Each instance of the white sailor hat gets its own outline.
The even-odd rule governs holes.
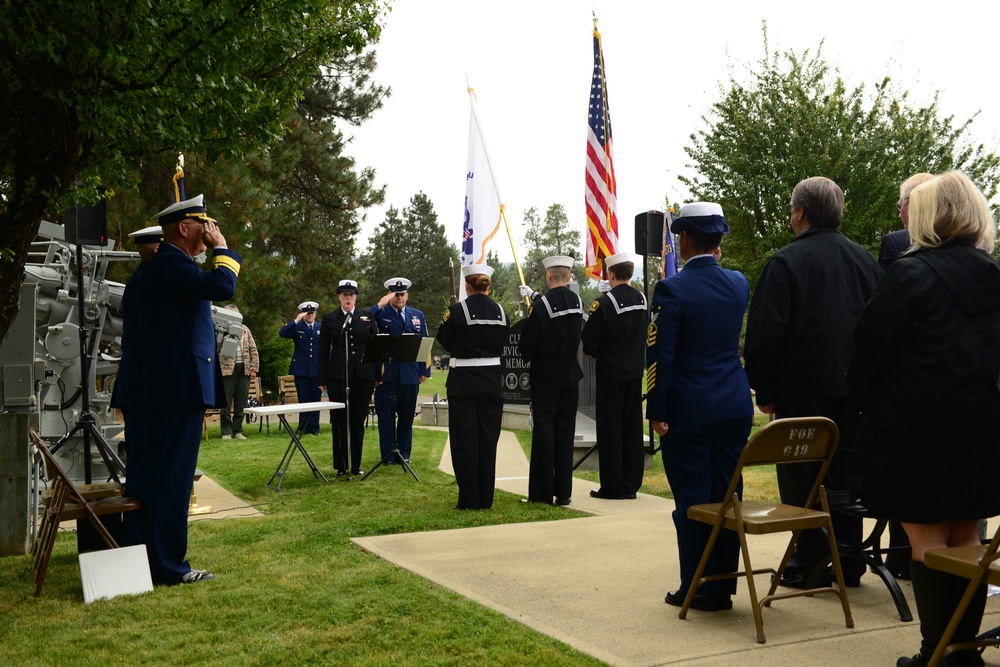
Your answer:
[[[635,258],[633,254],[628,252],[622,252],[605,258],[604,263],[607,268],[610,268],[619,264],[627,262],[635,262]]]
[[[298,307],[300,312],[315,312],[318,308],[318,303],[313,301],[305,301],[300,303]]]
[[[730,228],[725,219],[721,205],[717,203],[703,202],[697,202],[682,206],[679,217],[674,220],[670,228],[670,232],[677,233],[684,231],[693,231],[711,234],[715,233],[730,234]]]
[[[572,268],[575,261],[573,257],[567,256],[552,256],[542,260],[543,267],[547,270],[552,268],[559,267]]]
[[[350,293],[357,294],[359,291],[357,281],[347,279],[339,281],[336,292],[337,294],[346,293]]]
[[[402,277],[396,277],[385,281],[384,286],[387,290],[397,293],[405,293],[412,284],[410,280]]]
[[[158,221],[162,225],[166,225],[174,223],[190,218],[209,221],[213,219],[206,215],[206,208],[204,204],[204,195],[199,195],[193,198],[172,204],[155,215],[154,219]]]
[[[493,268],[484,263],[482,264],[475,264],[463,266],[461,271],[464,278],[475,275],[484,275],[491,278],[494,272]]]
[[[162,241],[162,228],[159,224],[141,229],[128,234],[135,244],[147,244],[158,243]]]

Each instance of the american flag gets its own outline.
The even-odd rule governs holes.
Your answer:
[[[588,113],[588,132],[585,191],[587,223],[586,272],[590,278],[601,279],[602,259],[618,253],[618,228],[616,196],[616,184],[613,167],[611,122],[608,108],[600,33],[596,30],[596,20],[593,34],[594,56],[594,65]]]

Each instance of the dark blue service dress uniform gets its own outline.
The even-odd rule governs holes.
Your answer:
[[[147,262],[139,286],[139,324],[141,331],[139,382],[137,386],[138,406],[143,415],[141,444],[144,473],[136,495],[142,503],[142,539],[146,546],[153,583],[177,583],[191,568],[185,558],[187,543],[187,515],[200,442],[205,408],[223,407],[225,400],[220,365],[216,352],[216,337],[211,315],[211,302],[231,299],[234,294],[241,261],[240,255],[223,247],[212,250],[211,271],[203,271],[184,251],[164,241],[157,253]]]
[[[279,330],[279,337],[292,339],[294,343],[294,350],[288,373],[294,376],[297,394],[300,402],[320,402],[322,397],[317,376],[321,324],[317,319],[311,326],[304,321],[292,320]],[[319,435],[319,411],[300,413],[297,431],[308,434]]]
[[[742,273],[721,268],[713,256],[701,255],[688,260],[680,273],[659,281],[655,287],[648,336],[647,363],[647,419],[668,423],[669,430],[661,439],[664,468],[675,499],[673,518],[677,534],[681,579],[679,592],[688,591],[712,527],[686,518],[690,505],[722,501],[752,426],[753,407],[748,380],[740,361],[739,342],[744,313],[749,302],[749,285]],[[704,575],[735,571],[738,567],[739,543],[735,532],[722,530]],[[700,595],[730,595],[736,592],[735,579],[704,584],[698,591]]]
[[[474,294],[449,307],[438,330],[437,339],[451,355],[451,367],[447,380],[449,411],[449,445],[459,493],[457,509],[489,509],[493,505],[497,445],[501,429],[503,410],[501,357],[509,329],[507,317],[502,307],[486,294]]]
[[[383,363],[380,379],[382,383],[375,388],[374,396],[375,408],[378,420],[381,454],[386,463],[395,463],[395,457],[385,460],[393,448],[393,427],[394,421],[399,453],[405,459],[410,460],[412,445],[412,427],[414,419],[421,375],[429,377],[432,371],[425,361],[417,362]],[[428,331],[423,312],[406,305],[401,313],[389,303],[381,308],[374,306],[369,311],[375,318],[380,333],[393,335],[414,334],[427,337]],[[396,408],[393,414],[393,398],[394,386],[396,394]]]
[[[579,381],[584,377],[577,357],[581,338],[583,307],[580,297],[566,286],[554,288],[534,301],[520,338],[519,349],[523,358],[530,362],[530,381],[533,428],[529,470],[528,501],[552,504],[553,496],[559,501],[568,501],[572,494],[572,462]]]
[[[331,410],[333,460],[335,469],[341,474],[348,472],[348,431],[350,435],[350,473],[360,475],[360,469],[366,420],[378,370],[377,365],[362,362],[369,339],[377,334],[377,328],[373,317],[369,312],[354,308],[349,321],[345,312],[340,308],[324,315],[319,344],[318,381],[326,386],[331,401],[346,403],[348,388],[351,394],[347,409]]]
[[[135,490],[141,488],[142,450],[140,443],[142,435],[142,414],[138,407],[137,394],[141,348],[141,343],[138,304],[138,286],[145,267],[145,262],[141,262],[126,282],[122,298],[122,316],[121,357],[113,388],[110,405],[121,410],[124,420],[126,465],[125,496],[135,497]],[[133,546],[141,543],[141,510],[123,513],[122,523],[121,546]]]

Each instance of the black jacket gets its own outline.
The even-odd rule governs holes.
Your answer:
[[[530,376],[532,390],[568,387],[582,380],[583,374],[578,359],[578,355],[582,326],[583,308],[581,299],[567,287],[556,287],[534,301],[520,337],[519,349],[523,358],[531,363]]]
[[[863,313],[856,330],[854,354],[848,375],[851,402],[863,410],[851,485],[856,497],[877,513],[916,523],[985,518],[1000,513],[1000,269],[986,253],[968,243],[953,243],[938,249],[918,251],[895,260]]]
[[[601,296],[591,304],[589,318],[583,329],[582,338],[585,353],[597,359],[596,370],[600,378],[615,379],[630,379],[641,378],[645,369],[645,353],[648,318],[647,300],[642,293],[629,285],[618,285],[608,293]]]
[[[501,357],[508,336],[509,324],[505,313],[501,306],[485,294],[472,294],[464,300],[450,306],[437,332],[437,339],[450,354],[453,359],[468,359]],[[449,391],[465,391],[471,393],[501,393],[502,365],[498,363],[490,366],[460,366],[450,370],[446,385]]]
[[[347,348],[349,379],[376,379],[379,364],[361,363],[369,338],[376,335],[378,331],[374,317],[366,310],[355,308],[351,323],[345,328],[345,316],[341,307],[323,316],[320,331],[317,373],[317,384],[328,385],[330,380],[343,380],[345,376],[344,336],[347,335]]]
[[[780,404],[782,397],[836,398],[848,396],[845,374],[851,358],[854,326],[880,279],[880,269],[870,253],[835,230],[812,227],[772,256],[763,269],[750,303],[744,349],[745,369],[759,405]]]

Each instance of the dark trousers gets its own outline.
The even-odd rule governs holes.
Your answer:
[[[563,387],[540,387],[532,378],[532,393],[531,404],[533,424],[531,452],[529,466],[528,501],[552,503],[554,497],[558,499],[570,499],[572,494],[573,443],[575,435],[575,424],[578,401],[578,383]]]
[[[605,380],[598,377],[598,398],[596,408],[596,422],[601,492],[608,496],[622,496],[635,494],[641,488],[644,468],[642,401],[642,378],[611,380]]]
[[[322,401],[322,392],[319,388],[316,377],[295,375],[294,381],[299,402],[304,403]],[[299,413],[297,431],[301,433],[314,434],[319,434],[320,414],[318,410],[313,412]]]
[[[453,467],[459,490],[457,509],[488,509],[492,506],[494,498],[496,455],[502,420],[503,400],[499,390],[464,393],[458,396],[449,395],[449,441]]]
[[[412,444],[412,427],[414,419],[419,388],[419,384],[407,384],[384,382],[375,389],[375,408],[378,419],[378,426],[382,458],[385,459],[393,449],[393,427],[395,423],[395,437],[402,458],[409,460],[411,456]],[[394,388],[395,386],[395,411],[393,410]],[[395,455],[385,463],[395,462]]]
[[[137,493],[141,492],[142,484],[143,451],[141,443],[142,433],[142,413],[136,408],[122,408],[124,424],[126,476],[124,486],[124,494],[129,497],[137,497]],[[142,528],[141,519],[143,510],[141,509],[123,513],[120,546],[134,546],[142,543]]]
[[[820,399],[798,396],[776,401],[776,418],[815,416],[828,417],[837,424],[840,435],[838,447],[824,483],[827,490],[848,491],[860,415],[849,403],[848,398]],[[821,464],[778,464],[777,476],[781,500],[785,504],[804,506]],[[809,574],[819,562],[829,560],[830,554],[827,540],[821,530],[803,531],[787,566],[788,570]],[[863,538],[862,518],[835,512],[832,516],[835,537],[846,544],[859,545]],[[865,570],[864,562],[853,559],[847,559],[841,562],[846,573],[863,574]]]
[[[249,391],[250,379],[245,373],[245,364],[237,363],[234,368],[233,375],[223,376],[223,382],[226,399],[226,405],[220,409],[220,417],[221,431],[224,436],[242,432],[244,423],[244,411],[247,406]],[[230,411],[230,404],[233,404],[232,417]]]
[[[374,380],[354,378],[350,382],[350,402],[348,408],[330,411],[332,429],[333,459],[335,469],[339,472],[346,472],[348,468],[347,451],[348,429],[350,436],[350,466],[352,474],[358,474],[360,470],[366,419],[369,405],[374,389]],[[331,401],[344,403],[346,395],[343,379],[330,378],[326,387]]]
[[[689,519],[687,513],[689,507],[698,504],[722,502],[732,478],[752,425],[752,416],[699,426],[681,426],[671,425],[666,435],[661,438],[663,464],[675,501],[675,509],[672,515],[677,535],[681,580],[679,591],[688,591],[712,530],[712,526]],[[738,535],[733,531],[723,529],[719,534],[703,576],[738,571],[740,550]],[[733,595],[736,591],[736,579],[706,583],[697,592],[703,595]],[[736,491],[742,498],[742,481]]]
[[[141,486],[136,495],[142,504],[142,541],[146,545],[152,580],[156,583],[174,583],[192,569],[185,559],[187,546],[188,510],[202,433],[204,408],[192,409],[144,412],[142,422],[143,470],[147,473],[141,475]]]

